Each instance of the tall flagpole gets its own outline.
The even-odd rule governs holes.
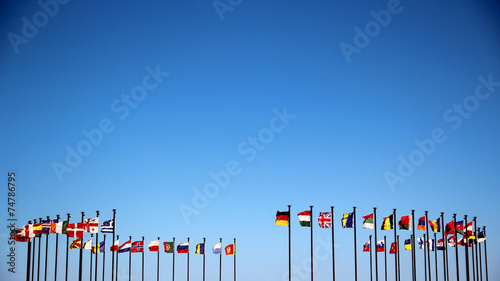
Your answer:
[[[480,243],[476,241],[477,242],[479,251],[478,250],[479,260],[479,265],[480,275],[480,279],[477,280],[480,281],[478,280],[482,281],[483,280],[483,276],[482,267],[483,269],[482,262],[481,245]],[[480,228],[477,228],[476,231],[478,234],[480,230]],[[478,237],[479,236],[476,236],[476,240]]]
[[[445,230],[444,217],[444,212],[441,212],[441,225],[440,225],[442,237],[443,245],[443,273],[444,277],[443,280],[446,281],[447,281],[446,273],[447,269],[446,256],[447,243],[446,243],[444,234]],[[437,281],[437,279],[435,280]]]
[[[38,240],[39,241],[38,248],[38,253],[37,270],[37,281],[39,281],[40,269],[40,260],[41,244],[41,234],[37,234],[39,235]],[[39,223],[43,224],[42,222],[42,218],[39,218]]]
[[[234,273],[234,281],[236,281],[236,238],[234,238],[234,243],[233,252],[234,256],[233,254],[234,261],[233,263]]]
[[[221,251],[222,251],[222,238],[220,238],[221,249],[220,253],[219,251],[219,281],[221,281],[221,267],[222,255]]]
[[[66,257],[65,274],[65,281],[69,280],[68,279],[68,259],[69,241],[69,237],[70,236],[66,235]],[[70,216],[71,217],[69,213],[67,213],[67,219],[69,225]],[[64,223],[63,221],[63,225],[64,227]]]
[[[106,246],[107,248],[106,243],[106,234],[103,235],[104,237],[103,241],[104,245],[103,258],[102,275],[102,281],[105,281],[105,258]]]
[[[158,249],[157,260],[157,281],[159,281],[159,277],[160,269],[159,264],[160,254],[159,256],[160,251]],[[158,241],[160,244],[159,240],[160,242],[160,237],[158,237]]]
[[[35,235],[32,240],[33,240],[33,246],[32,263],[32,268],[31,277],[31,281],[34,281],[35,269],[35,264],[36,246],[36,235]],[[35,219],[34,218],[33,223],[33,228],[35,223],[36,225],[37,220]]]
[[[416,229],[415,220],[415,214],[414,216],[415,210],[411,210],[412,220],[412,235],[413,237],[411,241],[412,253],[411,251],[412,257],[412,261],[413,277],[413,281],[417,281],[417,277],[416,260],[416,246],[415,239],[416,241],[415,227]]]
[[[95,263],[95,281],[99,281],[97,280],[98,266],[98,254],[97,247],[99,242],[98,237],[99,229],[99,225],[97,226],[96,241],[96,247],[95,256],[96,254]],[[99,213],[101,213],[97,210],[96,211],[96,215],[98,219],[99,217]]]
[[[187,261],[187,281],[189,281],[189,242],[190,238],[188,236],[187,240],[188,242],[188,246]]]
[[[57,273],[58,257],[58,234],[56,231],[56,239],[55,256],[55,264],[54,277],[54,281],[57,281]],[[60,216],[61,215],[56,215],[56,218],[59,224]]]
[[[414,249],[414,241],[413,243],[414,239],[413,233],[410,237],[411,256],[412,268],[412,280],[415,281],[415,269],[414,264],[415,262],[413,253]]]
[[[424,239],[423,240],[424,246],[423,244],[424,249],[423,247],[424,253],[424,270],[425,280],[427,281],[427,275],[428,277],[427,270],[427,257],[425,244],[427,244],[427,242],[426,242],[428,238],[428,236],[427,238],[425,233],[423,236]]]
[[[312,220],[313,210],[313,205],[310,205],[310,221],[311,239],[311,246],[310,250],[311,256],[311,281],[313,281],[313,224]]]
[[[288,205],[288,237],[289,255],[289,281],[291,281],[292,277],[291,266],[291,225],[290,221],[291,211],[291,205]]]
[[[334,206],[331,206],[331,217],[332,223],[331,221],[332,237],[332,263],[333,277],[333,281],[335,281],[335,258],[334,243],[335,245],[334,238],[334,228],[335,230],[334,223]]]
[[[370,258],[370,281],[373,281],[373,277],[372,262],[372,235],[369,235],[369,244],[370,242],[369,246],[370,246],[369,250]]]
[[[488,271],[487,253],[487,246],[486,241],[487,243],[486,239],[484,242],[484,246],[485,258],[484,257],[485,263],[485,269],[486,277],[486,281],[488,281],[489,276]],[[487,237],[486,234],[485,226],[483,226],[483,231],[485,239]]]
[[[91,242],[90,260],[89,267],[90,265],[90,271],[89,278],[90,276],[90,281],[92,281],[92,245],[93,243]],[[92,239],[91,241],[93,241],[93,235],[92,233],[90,234]]]
[[[426,245],[428,259],[427,258],[428,272],[428,280],[431,281],[432,281],[431,274],[430,256],[429,245],[426,240],[425,247]],[[428,211],[425,211],[425,220],[426,232],[427,240],[429,240],[431,239],[429,235],[429,231],[428,216]]]
[[[45,266],[44,277],[44,281],[48,280],[47,279],[47,268],[48,252],[48,238],[50,231],[49,229],[49,233],[46,234],[46,241],[45,258]],[[47,220],[50,224],[50,218],[51,217],[47,216]],[[43,228],[43,225],[42,226]]]
[[[374,235],[375,243],[378,243],[377,236],[377,229],[376,212],[376,207],[374,207]],[[376,281],[378,281],[378,254],[376,247],[375,248],[375,277]]]
[[[397,236],[397,240],[396,249],[395,247],[396,252],[395,254],[397,255],[398,259],[397,268],[398,276],[398,280],[401,280],[400,273],[400,257],[399,240],[399,235]]]
[[[173,259],[172,274],[172,281],[174,281],[175,265],[175,237],[173,237],[173,247],[174,245],[173,254]]]
[[[113,209],[113,221],[112,219],[113,227],[113,234],[112,243],[112,247],[114,247],[115,241],[115,235],[116,223],[115,219],[116,213],[116,209]],[[112,262],[111,277],[111,281],[114,281],[114,267],[115,263],[114,260],[115,252],[116,251],[112,251]],[[114,250],[114,248],[112,249]]]
[[[394,243],[396,244],[395,247],[397,247],[397,228],[395,223],[396,221],[396,208],[394,208],[393,211],[393,221],[391,222],[394,230]],[[398,279],[398,262],[397,257],[398,253],[397,252],[394,254],[395,260],[395,280],[397,281]]]
[[[389,280],[388,279],[387,268],[387,249],[386,236],[384,236],[384,247],[385,265],[384,263],[385,269],[385,281]]]
[[[437,253],[437,236],[435,232],[434,235],[434,244],[433,242],[435,261],[435,269],[436,281],[438,281],[438,270]]]
[[[466,272],[466,280],[469,281],[470,279],[470,273],[469,262],[468,243],[467,224],[467,215],[464,215],[464,224],[465,232],[464,230],[465,238],[465,254]]]
[[[355,281],[357,281],[357,252],[356,227],[356,207],[353,207],[353,215],[354,233],[354,252],[355,270]]]
[[[83,248],[83,243],[80,248],[79,263],[79,276],[78,280],[81,281],[82,281],[82,264]],[[84,220],[85,213],[83,212],[81,212],[81,222],[85,221]],[[83,242],[83,238],[82,241],[80,242]]]
[[[132,253],[131,249],[129,249],[129,281],[131,281],[131,253]],[[129,236],[129,240],[131,241],[132,244],[132,236]]]
[[[478,238],[478,234],[477,231],[475,231],[477,227],[477,217],[475,217],[473,218],[474,224],[473,230],[475,233],[475,252],[476,270],[476,280],[479,281],[479,271],[478,254],[478,245],[479,243],[477,242]],[[474,245],[473,246],[474,248]]]
[[[120,249],[119,244],[116,252],[116,273],[115,280],[111,280],[114,281],[118,281],[118,276],[119,272],[118,268],[119,262],[118,264],[119,256],[119,247]],[[116,235],[118,242],[119,240],[119,235]]]
[[[203,255],[203,281],[205,281],[205,258],[206,252],[205,254],[206,246],[206,238],[203,238],[203,248],[204,246],[203,252],[204,250]]]
[[[27,257],[27,261],[26,276],[26,281],[30,281],[30,277],[31,263],[31,242],[32,238],[30,237],[28,237]],[[32,224],[31,223],[31,221],[28,221],[28,225]],[[28,234],[29,232],[29,227],[28,229]],[[27,235],[30,236],[29,234]]]
[[[459,269],[458,252],[458,243],[457,230],[456,217],[456,213],[453,214],[454,228],[454,237],[456,261],[456,275],[457,279],[455,280],[459,281]]]
[[[144,253],[145,249],[144,240],[144,236],[142,236],[142,247],[143,245],[142,252],[142,274],[141,272],[142,279],[140,280],[144,281]]]

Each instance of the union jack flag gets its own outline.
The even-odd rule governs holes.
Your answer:
[[[319,226],[322,228],[332,228],[332,213],[330,212],[320,212],[318,219]]]

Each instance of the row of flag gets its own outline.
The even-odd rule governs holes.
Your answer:
[[[473,221],[469,222],[465,228],[464,225],[464,221],[456,221],[456,224],[453,220],[446,224],[444,233],[446,237],[450,234],[454,234],[456,225],[456,231],[464,236],[464,231],[467,231],[467,235],[473,235]],[[332,212],[320,212],[318,218],[318,224],[320,228],[332,228]],[[312,216],[311,215],[311,211],[308,210],[297,214],[299,220],[299,224],[304,227],[311,227]],[[283,212],[277,211],[275,223],[282,226],[288,226],[290,214],[288,210]],[[353,228],[354,220],[354,212],[342,214],[341,223],[342,228]],[[401,217],[398,223],[400,230],[412,230],[412,215],[408,215]],[[394,215],[392,214],[383,218],[380,230],[389,230],[394,229],[395,226]],[[370,229],[374,229],[374,214],[372,213],[363,217],[364,220],[361,228]],[[435,220],[428,220],[429,229],[436,233],[437,232],[441,232],[441,219],[440,217]],[[418,221],[417,229],[420,230],[426,231],[426,216],[421,216]]]

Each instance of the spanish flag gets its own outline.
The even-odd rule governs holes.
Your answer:
[[[382,230],[388,230],[393,229],[393,215],[391,214],[390,216],[386,217],[383,218],[383,223],[381,229]]]
[[[277,225],[285,226],[289,226],[289,217],[290,213],[287,211],[283,212],[277,211],[276,216],[276,221],[275,221]]]

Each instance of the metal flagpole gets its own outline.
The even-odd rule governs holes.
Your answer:
[[[173,246],[174,248],[172,254],[173,252],[173,264],[172,269],[173,267],[172,274],[172,281],[174,281],[175,265],[175,237],[173,237]]]
[[[79,276],[78,280],[81,281],[82,281],[82,264],[83,248],[83,244],[82,244],[80,248],[79,263]],[[85,221],[84,220],[85,213],[83,212],[81,212],[81,222]],[[83,243],[83,242],[83,238],[81,242]]]
[[[47,279],[47,268],[48,252],[48,238],[50,231],[49,229],[49,233],[46,234],[46,241],[45,258],[45,266],[44,277],[44,281],[48,280]],[[50,224],[50,218],[51,217],[47,216],[47,220],[46,223],[48,221]]]
[[[26,281],[28,281],[30,280],[31,260],[31,241],[32,239],[29,234],[29,227],[28,230],[28,239],[27,256],[27,260],[26,277]],[[28,221],[28,225],[32,224],[31,223],[31,221]]]
[[[311,246],[310,250],[311,256],[311,281],[313,281],[313,224],[312,220],[313,210],[313,205],[310,205],[310,221],[311,239]]]
[[[473,243],[470,247],[471,247],[472,267],[472,280],[475,281],[476,281],[476,276],[475,271],[476,273],[475,260],[474,256],[475,257],[474,245]],[[467,241],[467,247],[469,247],[469,239]],[[466,229],[465,231],[467,231],[467,226]],[[470,242],[472,243],[475,241]]]
[[[400,252],[399,245],[399,234],[397,237],[396,252],[396,254],[398,258],[398,263],[396,264],[398,264],[397,268],[398,276],[398,280],[401,280],[400,275],[400,257],[399,250]]]
[[[443,245],[443,273],[444,277],[443,280],[446,281],[447,281],[446,273],[447,269],[446,257],[446,253],[447,243],[446,243],[444,234],[445,230],[444,217],[444,212],[441,212],[441,225],[440,225],[442,237]],[[437,279],[435,280],[437,281]]]
[[[334,240],[334,228],[335,230],[334,223],[334,206],[331,206],[331,217],[332,223],[331,221],[332,237],[332,263],[333,277],[333,281],[335,281],[335,261]]]
[[[70,236],[66,235],[66,253],[66,258],[65,275],[65,281],[69,280],[68,279],[68,259],[69,241],[69,237]],[[67,213],[67,219],[69,225],[70,217],[71,217],[69,213]],[[63,228],[64,226],[64,221],[63,223]]]
[[[116,223],[115,219],[116,215],[116,209],[113,209],[113,218],[112,222],[113,226],[113,234],[112,243],[112,247],[114,247],[115,241],[115,232],[116,226],[115,228]],[[114,267],[115,263],[114,261],[115,251],[112,251],[112,262],[111,277],[111,281],[114,281]]]
[[[417,277],[416,262],[416,246],[415,239],[416,241],[415,228],[416,228],[415,223],[415,218],[414,214],[415,210],[413,210],[411,211],[412,219],[412,237],[413,235],[411,242],[412,252],[412,261],[413,277],[413,281],[417,281]]]
[[[353,215],[354,233],[354,252],[355,270],[355,281],[357,281],[357,252],[356,227],[356,207],[353,207]]]
[[[32,266],[31,281],[34,281],[35,269],[35,265],[36,243],[36,234],[33,238],[33,249],[32,262]],[[32,227],[34,227],[34,224],[36,224],[37,220],[35,219],[34,218],[34,222]]]
[[[57,274],[58,256],[58,234],[56,231],[56,239],[55,256],[55,264],[54,277],[54,281],[57,281]],[[56,215],[57,222],[59,223],[60,217],[60,215]]]
[[[234,281],[236,281],[236,238],[234,238],[234,243],[233,252],[234,256],[233,254],[234,261],[233,263],[234,273]]]
[[[486,241],[487,243],[486,239],[484,242],[484,246],[485,258],[484,257],[485,263],[485,269],[486,277],[486,281],[488,281],[489,276],[488,271],[487,253],[487,246]],[[485,228],[487,227],[483,226],[483,231],[485,239],[486,237],[486,232]]]
[[[478,281],[480,280],[481,281],[483,280],[482,263],[481,245],[478,241],[477,244],[478,242],[478,246],[479,252],[478,250],[479,260],[480,277],[480,279]],[[480,228],[477,228],[476,231],[478,234],[480,230]],[[476,236],[476,240],[478,237],[479,236]]]
[[[205,281],[205,254],[206,242],[206,238],[203,238],[203,281]],[[201,254],[201,251],[200,252]]]
[[[376,207],[374,207],[374,235],[375,243],[378,243],[377,236],[377,229],[376,212]],[[375,247],[375,277],[376,281],[378,281],[378,256],[376,246]]]
[[[106,234],[103,235],[104,237],[103,241],[104,245],[103,258],[102,275],[102,281],[105,281],[105,262],[106,242],[105,244],[106,240]]]
[[[144,253],[145,249],[144,246],[145,248],[144,241],[144,236],[142,236],[142,247],[143,245],[142,250],[142,271],[141,275],[142,277],[142,281],[144,281]]]
[[[456,260],[456,275],[457,279],[455,280],[459,281],[459,269],[458,252],[458,241],[457,232],[456,225],[457,227],[456,220],[456,213],[453,214],[454,226],[454,236]]]
[[[291,271],[291,225],[290,221],[291,211],[291,205],[288,205],[288,237],[289,255],[289,281],[291,281],[292,274]]]
[[[91,242],[90,261],[89,265],[90,267],[90,271],[89,278],[90,276],[90,281],[92,281],[92,245],[93,243]],[[93,235],[91,232],[91,236],[92,240],[91,241],[93,241]]]
[[[219,254],[219,281],[221,281],[221,267],[222,255],[221,251],[222,251],[222,238],[220,238],[221,249],[220,253]]]
[[[370,248],[369,250],[370,258],[370,281],[374,280],[373,279],[372,261],[372,235],[369,235],[369,241],[370,245],[369,243]]]
[[[131,281],[131,254],[132,252],[130,248],[129,253],[129,281]],[[129,240],[131,241],[132,244],[132,236],[129,236]]]
[[[477,231],[473,231],[475,232],[475,237],[474,241],[475,247],[475,252],[476,270],[476,280],[479,281],[479,271],[478,254],[478,244],[477,239],[478,241],[478,235]],[[473,230],[475,230],[477,227],[477,217],[475,217],[473,218],[474,224]]]
[[[435,256],[434,259],[435,257],[435,269],[436,281],[438,281],[438,270],[437,253],[437,236],[435,232],[434,235],[434,242],[433,244]]]
[[[423,240],[424,246],[423,244],[424,249],[423,247],[424,253],[424,270],[425,280],[427,281],[427,258],[425,244],[427,243],[426,234],[423,235]]]
[[[431,281],[432,281],[431,273],[430,256],[429,245],[427,241],[425,241],[425,248],[427,249],[427,253],[428,259],[427,258],[428,268],[428,280]],[[425,220],[426,232],[427,240],[429,240],[431,239],[429,235],[428,212],[429,211],[425,211]]]
[[[38,252],[37,269],[37,281],[39,281],[40,269],[40,260],[41,244],[41,234],[37,234],[39,235],[38,238],[39,238],[38,241],[39,241],[38,244]],[[39,223],[42,223],[42,218],[39,218]]]
[[[384,254],[385,262],[384,266],[385,268],[385,281],[389,280],[388,279],[387,270],[387,249],[386,236],[384,236],[384,252],[385,256]]]
[[[467,215],[464,215],[464,225],[465,231],[464,229],[465,239],[465,253],[466,271],[466,280],[469,281],[470,281],[470,277],[469,258],[468,243],[467,224]]]
[[[95,262],[95,281],[97,281],[98,265],[98,251],[97,247],[99,242],[98,237],[99,229],[99,225],[97,226],[96,241],[96,246],[95,257],[96,255]],[[99,212],[100,211],[96,210],[96,215],[98,219],[99,217]]]
[[[119,256],[119,247],[120,249],[119,244],[116,252],[116,273],[115,280],[117,281],[118,279],[119,270],[118,268],[119,262],[118,264]],[[119,235],[116,235],[118,242],[119,240]]]
[[[413,253],[414,249],[413,247],[414,243],[413,244],[414,237],[412,234],[410,237],[411,256],[412,268],[412,280],[415,281],[415,269],[414,264],[415,262]]]
[[[394,207],[393,212],[393,220],[391,223],[394,230],[394,243],[396,243],[395,247],[397,247],[397,228],[395,224],[396,220],[396,210]],[[398,279],[398,266],[397,253],[394,254],[395,260],[395,280],[397,281]]]
[[[160,256],[159,254],[160,252],[158,248],[157,259],[157,281],[159,281],[159,275],[160,271],[159,262]],[[158,241],[160,244],[159,240],[160,242],[160,237],[158,237]]]
[[[187,261],[187,281],[189,281],[189,242],[190,238],[188,236],[187,240],[188,242],[188,246]]]

